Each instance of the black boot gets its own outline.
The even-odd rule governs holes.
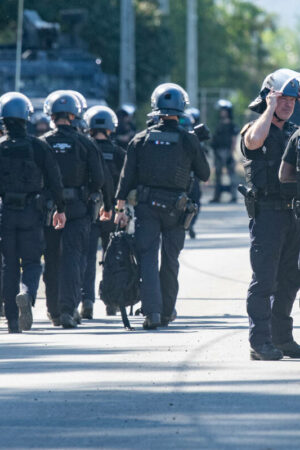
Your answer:
[[[268,342],[261,345],[256,346],[251,348],[250,353],[250,359],[255,360],[279,360],[283,358],[283,354],[282,351],[277,348],[271,343]]]
[[[175,321],[177,317],[177,312],[175,308],[174,309],[171,315],[169,316],[165,316],[163,315],[161,319],[161,326],[163,327],[167,327],[169,323]]]
[[[282,352],[284,356],[287,356],[291,358],[300,358],[300,345],[298,345],[295,341],[291,341],[283,344],[275,344],[276,347]]]
[[[21,331],[24,330],[30,330],[33,322],[32,307],[33,300],[30,294],[26,293],[19,293],[16,297],[16,301],[19,311],[19,328]]]
[[[147,315],[143,324],[143,328],[146,330],[156,329],[161,323],[161,315],[158,313],[152,313]]]
[[[18,319],[10,319],[12,320],[8,320],[8,333],[13,334],[17,333],[21,333],[22,332],[19,328],[19,326]]]
[[[80,314],[83,319],[93,320],[93,302],[90,300],[84,300],[82,303],[81,311]]]
[[[48,311],[47,316],[51,322],[52,322],[53,326],[61,326],[60,316],[58,314],[57,316],[51,315]]]
[[[62,327],[66,329],[76,328],[77,327],[77,323],[71,315],[67,313],[63,313],[62,315],[61,313],[60,319]]]

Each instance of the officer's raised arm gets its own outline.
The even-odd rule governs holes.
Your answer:
[[[278,98],[282,96],[283,93],[272,90],[266,97],[266,102],[267,106],[265,110],[258,120],[249,128],[245,134],[244,138],[245,144],[248,150],[255,150],[262,147],[270,131],[270,127],[272,122],[277,105]]]

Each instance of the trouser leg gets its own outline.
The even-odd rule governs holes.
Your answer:
[[[250,220],[250,232],[251,238],[250,259],[253,272],[252,279],[248,290],[247,303],[247,310],[249,318],[250,332],[249,340],[252,346],[260,345],[271,340],[271,296],[276,292],[277,277],[281,253],[284,245],[286,226],[284,214],[287,211],[279,211],[265,210],[260,212],[256,218]]]
[[[6,228],[3,224],[2,233],[3,263],[3,296],[5,304],[5,314],[8,321],[18,319],[18,309],[15,298],[19,291],[20,275],[20,268],[19,259],[17,253],[17,245],[16,230],[14,227],[8,228],[9,224],[9,220],[8,219]]]
[[[141,292],[142,308],[145,315],[162,312],[162,298],[160,286],[160,281],[158,263],[158,258],[160,239],[160,221],[156,212],[151,209],[148,205],[141,204],[136,207],[136,229],[135,233],[137,250],[141,273]]]
[[[98,242],[100,234],[100,225],[96,223],[91,225],[89,237],[89,244],[88,248],[86,270],[85,268],[83,287],[83,300],[88,300],[95,301],[95,289],[96,267],[97,254],[98,246]]]
[[[82,272],[82,258],[84,258],[87,252],[90,223],[89,218],[82,218],[71,220],[67,222],[62,234],[62,251],[59,284],[59,300],[61,312],[72,315],[75,309],[81,300],[81,288],[83,283]]]
[[[185,233],[183,227],[177,226],[175,229],[165,230],[162,233],[161,262],[160,273],[160,280],[163,303],[163,315],[167,317],[171,315],[175,307],[179,287],[178,282],[179,260],[178,262],[179,255],[184,245]]]
[[[300,285],[300,272],[298,268],[298,258],[300,247],[300,229],[299,224],[294,217],[293,212],[290,212],[290,227],[285,240],[284,245],[279,264],[277,288],[273,296],[272,309],[272,339],[275,344],[282,344],[293,340],[293,321],[291,314],[296,295]]]
[[[32,228],[24,230],[19,230],[17,236],[17,243],[18,253],[21,259],[22,275],[21,279],[22,285],[21,291],[30,294],[34,305],[36,297],[42,268],[41,267],[41,257],[44,247],[44,238],[42,225],[39,220]]]
[[[47,309],[52,317],[57,317],[60,315],[59,294],[59,276],[61,261],[61,246],[62,230],[56,230],[52,227],[46,227],[44,230],[46,243],[46,247],[44,255],[45,264],[44,269],[43,279],[45,284],[46,298]]]

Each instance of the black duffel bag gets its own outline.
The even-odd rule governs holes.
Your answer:
[[[108,306],[118,307],[121,311],[123,323],[125,328],[132,330],[127,316],[126,307],[134,305],[140,301],[140,274],[137,262],[134,241],[134,235],[129,234],[124,231],[117,231],[110,234],[110,240],[102,262],[103,266],[102,279],[99,286],[99,295],[101,300]]]

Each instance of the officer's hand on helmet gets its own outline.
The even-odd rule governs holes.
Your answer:
[[[53,220],[52,222],[53,226],[56,230],[63,229],[65,225],[66,221],[66,218],[65,213],[58,213],[56,210],[53,216]]]
[[[120,228],[125,228],[128,222],[128,217],[126,213],[124,212],[117,212],[115,216],[115,218],[114,223],[120,226]]]
[[[266,98],[267,107],[272,109],[274,112],[277,106],[278,98],[282,96],[282,93],[278,91],[276,91],[272,88]]]
[[[109,212],[105,211],[104,207],[101,207],[99,214],[100,220],[101,221],[107,221],[111,220],[112,216],[112,210],[108,211]]]

